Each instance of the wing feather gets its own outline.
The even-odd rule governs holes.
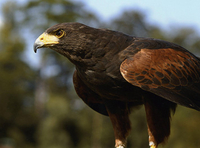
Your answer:
[[[159,48],[153,49],[152,46],[148,48],[149,45],[156,44],[154,40],[150,40],[155,43],[150,43],[143,47],[139,46],[142,49],[138,49],[136,45],[128,47],[129,51],[137,48],[138,51],[133,54],[123,61],[120,67],[120,71],[125,80],[126,80],[133,85],[156,94],[164,98],[176,103],[195,109],[200,110],[200,63],[199,59],[189,52],[183,48],[179,46],[174,46],[175,44],[170,45],[169,43],[165,46],[161,46],[160,40]]]

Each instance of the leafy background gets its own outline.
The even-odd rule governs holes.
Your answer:
[[[125,10],[119,15],[111,19],[104,22],[93,12],[84,8],[85,4],[74,1],[65,1],[59,2],[56,0],[44,0],[42,1],[28,1],[24,3],[19,3],[16,1],[5,1],[0,8],[4,21],[0,29],[0,148],[76,148],[109,148],[114,146],[114,136],[111,124],[108,117],[103,116],[93,111],[82,102],[75,93],[72,83],[72,75],[74,67],[67,59],[48,49],[44,50],[39,50],[37,56],[37,61],[30,60],[30,55],[35,53],[29,48],[33,46],[34,40],[45,30],[52,25],[63,22],[80,22],[95,27],[107,28],[120,31],[131,35],[157,38],[173,42],[181,45],[197,55],[199,55],[200,43],[200,36],[195,29],[179,26],[172,25],[170,30],[167,31],[153,24],[148,24],[148,16],[142,11],[131,9]],[[200,125],[200,113],[194,110],[179,106],[176,113],[173,117],[171,135],[167,144],[159,147],[168,148],[174,147],[179,148],[187,147],[192,148],[198,148],[200,144]],[[148,147],[148,139],[145,115],[143,106],[131,113],[132,127],[132,131],[128,141],[128,148],[133,147],[143,148]]]

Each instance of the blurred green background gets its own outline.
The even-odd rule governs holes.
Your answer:
[[[112,127],[109,118],[95,112],[83,103],[77,96],[73,88],[72,79],[74,67],[67,59],[48,49],[42,50],[38,50],[37,57],[34,61],[29,58],[34,54],[32,47],[36,38],[49,27],[55,24],[63,22],[80,22],[93,27],[107,28],[120,31],[131,35],[157,38],[173,42],[181,45],[197,55],[200,55],[200,36],[195,29],[172,25],[172,29],[167,31],[153,24],[148,23],[148,15],[142,11],[131,9],[125,10],[118,15],[109,20],[103,22],[93,11],[84,8],[85,4],[79,1],[68,1],[45,0],[41,1],[28,1],[21,3],[14,1],[6,1],[2,2],[0,8],[3,20],[0,27],[0,148],[110,148],[114,147],[114,136]],[[192,148],[196,148],[200,146],[200,113],[194,110],[179,106],[175,115],[173,116],[171,134],[167,144],[159,147],[168,148],[181,148],[185,147]],[[131,113],[132,127],[132,131],[128,141],[128,148],[134,147],[137,148],[148,148],[148,139],[145,115],[143,106]]]

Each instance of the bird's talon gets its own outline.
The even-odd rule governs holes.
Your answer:
[[[154,145],[151,145],[150,148],[158,148]]]

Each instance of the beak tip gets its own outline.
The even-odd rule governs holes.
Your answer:
[[[34,46],[34,52],[37,53],[37,49],[39,48],[39,45],[35,43]]]

